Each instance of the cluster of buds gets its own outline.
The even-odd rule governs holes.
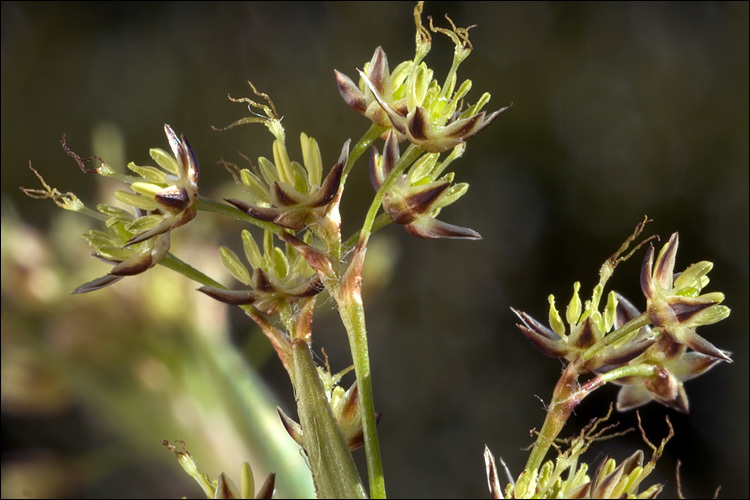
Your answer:
[[[170,231],[191,221],[196,215],[195,205],[198,198],[198,162],[192,149],[184,136],[178,137],[169,125],[165,125],[164,129],[174,156],[159,148],[150,149],[150,155],[161,168],[150,166],[138,166],[131,162],[127,167],[138,176],[118,174],[98,157],[82,158],[68,148],[63,138],[63,148],[79,165],[85,173],[94,173],[124,181],[130,185],[131,191],[114,191],[114,196],[117,200],[133,208],[132,212],[111,205],[99,204],[96,212],[89,210],[72,193],[62,194],[47,185],[37,172],[45,190],[22,189],[30,196],[40,198],[51,198],[62,208],[82,212],[104,220],[108,231],[91,230],[83,235],[96,250],[94,256],[115,266],[108,274],[79,286],[73,293],[83,293],[93,291],[115,283],[124,277],[139,274],[156,265],[167,253],[170,247]],[[98,168],[87,168],[84,163],[95,158],[101,163]]]
[[[429,31],[422,23],[423,2],[419,2],[414,11],[416,30],[415,59],[403,62],[391,73],[385,52],[378,46],[371,60],[360,73],[359,84],[340,72],[335,72],[340,93],[347,104],[358,113],[370,119],[375,126],[382,128],[385,141],[382,155],[373,147],[370,163],[371,181],[376,190],[381,188],[392,171],[396,167],[395,179],[384,188],[383,207],[393,221],[404,226],[410,233],[423,238],[448,238],[479,239],[480,235],[473,230],[445,223],[435,218],[439,211],[465,194],[469,184],[463,183],[452,185],[454,173],[439,176],[449,164],[464,153],[466,141],[477,134],[495,120],[507,107],[488,114],[481,110],[490,99],[489,93],[484,93],[475,104],[463,109],[464,99],[471,88],[471,80],[466,80],[457,86],[457,69],[468,56],[472,49],[468,34],[470,28],[459,28],[448,18],[451,29],[435,27],[429,17]],[[442,86],[434,77],[434,72],[422,61],[431,49],[431,32],[447,35],[454,43],[453,63]],[[398,143],[407,139],[411,145],[427,152],[412,165],[408,175],[401,175],[407,165],[396,166],[400,158]],[[451,150],[447,158],[438,163],[439,154]]]
[[[492,498],[565,498],[596,499],[635,498],[644,499],[655,498],[663,490],[663,484],[655,484],[641,491],[641,485],[652,472],[673,432],[668,420],[670,434],[656,447],[647,440],[641,427],[641,432],[646,443],[652,450],[652,455],[649,461],[644,464],[644,454],[640,449],[618,464],[613,458],[605,457],[591,478],[588,465],[579,459],[594,441],[608,438],[605,433],[609,427],[597,431],[597,426],[609,417],[608,415],[602,419],[597,419],[583,429],[580,434],[573,439],[568,448],[560,453],[556,459],[545,462],[537,471],[524,470],[515,482],[506,468],[509,481],[505,489],[501,487],[495,458],[487,446],[484,455],[488,485]]]
[[[708,282],[707,274],[712,267],[710,262],[701,262],[691,265],[682,273],[675,275],[674,269],[678,238],[676,232],[661,250],[654,265],[654,249],[652,243],[642,265],[641,286],[647,302],[646,313],[642,313],[622,296],[611,291],[603,312],[599,312],[599,303],[606,280],[611,273],[602,272],[602,280],[595,288],[591,299],[582,306],[578,293],[580,285],[576,282],[573,296],[566,310],[569,333],[555,306],[554,297],[550,295],[549,328],[522,311],[513,310],[521,321],[518,327],[537,349],[548,355],[579,363],[580,373],[593,372],[603,374],[625,366],[652,367],[648,376],[632,376],[625,371],[612,381],[622,387],[618,396],[617,407],[620,412],[635,408],[653,400],[687,414],[690,406],[682,383],[704,373],[721,361],[731,362],[729,355],[698,335],[695,330],[699,326],[715,323],[727,317],[731,310],[721,304],[725,296],[719,292],[699,294]]]

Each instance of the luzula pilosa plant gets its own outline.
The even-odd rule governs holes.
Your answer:
[[[270,97],[250,84],[254,97],[229,100],[247,105],[252,115],[238,120],[225,128],[249,124],[263,124],[273,135],[271,159],[262,156],[243,169],[224,161],[246,196],[217,202],[198,195],[198,160],[185,137],[178,137],[169,125],[164,126],[172,155],[158,148],[149,151],[158,167],[127,165],[135,175],[119,174],[98,157],[82,158],[62,144],[84,172],[115,178],[129,184],[130,191],[115,191],[115,198],[131,209],[101,204],[92,211],[71,193],[63,194],[40,179],[44,189],[24,189],[31,197],[50,198],[63,208],[83,213],[104,222],[105,230],[91,230],[84,235],[95,249],[94,256],[115,265],[106,275],[75,288],[74,294],[97,290],[161,264],[201,284],[200,291],[217,300],[238,306],[256,323],[271,342],[292,383],[297,403],[297,420],[279,410],[280,423],[304,450],[318,496],[363,498],[368,494],[350,453],[364,444],[370,497],[386,497],[379,445],[362,294],[362,271],[370,235],[393,221],[420,238],[481,239],[476,231],[437,219],[442,209],[460,199],[469,188],[447,169],[465,153],[468,141],[510,108],[483,111],[491,97],[485,92],[472,104],[465,102],[473,84],[456,76],[459,66],[470,55],[469,28],[435,26],[431,18],[425,26],[421,2],[415,7],[416,55],[391,69],[385,52],[379,46],[355,79],[335,70],[335,81],[344,103],[372,123],[358,142],[344,141],[338,160],[324,159],[314,138],[300,133],[301,159],[292,159],[282,121]],[[554,461],[543,461],[577,403],[608,381],[621,386],[616,409],[627,412],[653,400],[684,413],[690,409],[683,382],[702,374],[721,361],[731,362],[730,356],[697,334],[696,329],[728,317],[720,292],[701,293],[708,283],[709,262],[695,263],[679,274],[674,273],[678,240],[676,232],[656,255],[652,243],[647,250],[640,279],[645,301],[640,308],[614,291],[605,294],[605,287],[616,266],[651,238],[625,254],[645,229],[645,219],[616,253],[605,262],[590,298],[582,303],[577,282],[563,317],[550,295],[547,325],[516,309],[520,330],[537,349],[566,363],[524,471],[503,489],[491,451],[485,450],[486,470],[492,497],[580,498],[585,497],[654,497],[662,485],[642,486],[667,442],[654,447],[646,465],[641,450],[619,464],[607,458],[591,476],[580,457],[590,444],[606,435],[598,420],[583,430]],[[242,256],[223,246],[218,251],[222,263],[239,285],[225,286],[170,254],[170,235],[192,220],[200,212],[229,217],[259,228],[261,235],[241,228]],[[333,375],[329,366],[317,366],[313,358],[313,319],[317,297],[324,292],[334,301],[347,332],[356,380],[347,390],[337,384],[347,369]],[[340,204],[349,174],[369,149],[369,177],[376,192],[359,231],[347,238],[342,238]],[[185,447],[164,443],[210,498],[256,497],[249,465],[241,465],[240,489],[223,473],[214,482],[200,472]],[[439,81],[425,62],[434,34],[447,36],[454,44],[453,60],[445,80]],[[273,475],[256,494],[263,499],[273,495]]]

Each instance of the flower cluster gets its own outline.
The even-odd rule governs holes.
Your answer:
[[[62,145],[64,149],[79,165],[84,172],[95,173],[120,180],[130,185],[131,191],[116,191],[112,194],[119,201],[131,207],[132,211],[106,204],[98,204],[96,212],[87,209],[73,193],[63,194],[47,185],[38,173],[34,171],[44,185],[44,190],[22,189],[27,195],[38,198],[49,198],[63,208],[84,213],[105,221],[107,231],[91,230],[83,235],[95,249],[94,256],[115,266],[108,274],[77,287],[73,293],[83,293],[93,291],[115,283],[124,277],[139,274],[156,265],[167,253],[170,247],[170,231],[191,221],[196,215],[195,205],[198,198],[198,162],[192,149],[184,136],[178,137],[169,125],[165,125],[164,129],[174,156],[159,148],[150,149],[150,155],[161,168],[150,166],[138,166],[131,162],[127,166],[136,176],[118,174],[98,157],[82,158],[68,148],[63,137]],[[84,163],[95,158],[102,164],[96,168],[87,168]]]
[[[465,80],[456,88],[458,67],[468,56],[472,49],[468,34],[469,28],[457,28],[450,19],[451,29],[434,27],[430,17],[430,29],[450,37],[455,46],[452,65],[442,86],[433,76],[434,72],[422,61],[431,49],[431,34],[423,25],[421,18],[423,5],[421,1],[413,11],[417,30],[415,56],[413,60],[403,62],[391,73],[385,52],[378,46],[369,64],[360,72],[360,84],[356,84],[347,76],[337,71],[335,73],[340,93],[347,104],[358,113],[367,117],[377,126],[394,129],[400,141],[405,139],[429,152],[442,152],[453,148],[479,133],[509,107],[505,107],[489,114],[481,110],[490,99],[489,93],[484,93],[475,104],[462,110],[463,99],[472,87],[471,80]]]
[[[467,141],[493,122],[508,106],[488,114],[482,109],[490,99],[490,93],[484,93],[475,104],[464,108],[464,99],[473,85],[469,79],[458,85],[457,70],[472,50],[467,28],[459,28],[448,18],[451,29],[435,27],[429,17],[429,31],[422,23],[423,2],[419,2],[414,11],[416,30],[416,50],[413,60],[401,62],[391,73],[386,53],[379,46],[360,74],[359,84],[340,72],[335,71],[339,92],[346,103],[358,113],[370,119],[378,131],[382,131],[385,142],[382,155],[373,147],[370,163],[371,181],[376,190],[384,189],[383,208],[393,221],[404,226],[410,233],[423,238],[448,238],[479,239],[480,235],[473,230],[445,223],[436,219],[438,212],[465,194],[469,184],[463,183],[452,185],[453,173],[440,176],[446,167],[464,153]],[[452,65],[442,86],[434,77],[434,72],[422,61],[431,49],[431,32],[444,34],[452,40],[455,48]],[[406,139],[416,151],[428,153],[418,159],[410,154],[401,158],[398,143]],[[440,153],[452,151],[442,162],[438,161]],[[414,162],[407,175],[403,175],[410,162]]]
[[[235,305],[253,305],[255,309],[271,317],[282,310],[282,316],[289,317],[292,313],[291,305],[299,299],[313,296],[323,290],[322,283],[305,259],[299,253],[289,250],[285,252],[273,244],[273,233],[265,230],[263,242],[263,254],[248,230],[242,230],[242,238],[245,255],[252,268],[252,273],[233,251],[225,247],[219,248],[223,265],[233,277],[245,285],[250,286],[250,290],[228,290],[210,286],[204,286],[198,289],[208,295],[223,302]]]
[[[709,262],[698,262],[679,274],[673,274],[679,235],[675,232],[654,261],[654,247],[650,245],[641,270],[641,286],[646,299],[646,313],[640,313],[637,308],[619,294],[611,292],[602,313],[598,307],[606,279],[611,273],[602,273],[602,281],[595,288],[591,299],[582,306],[578,293],[580,285],[576,282],[573,296],[566,310],[569,333],[555,306],[554,297],[550,295],[549,328],[522,311],[513,310],[522,322],[517,326],[530,342],[545,354],[580,364],[580,372],[619,373],[610,380],[622,387],[618,396],[617,407],[620,412],[636,408],[652,400],[683,412],[688,412],[690,406],[682,383],[704,373],[721,361],[731,362],[730,354],[717,348],[695,332],[697,327],[718,322],[729,315],[730,309],[720,304],[725,296],[719,292],[700,294],[709,281],[707,275],[713,265]],[[644,372],[629,371],[623,367],[644,367]]]
[[[657,376],[649,378],[625,377],[614,382],[623,385],[618,396],[617,407],[622,411],[638,407],[652,400],[685,413],[689,412],[689,402],[682,383],[701,375],[722,361],[732,362],[728,352],[719,349],[696,333],[696,327],[715,323],[729,316],[730,308],[720,304],[724,299],[724,294],[719,292],[700,294],[709,281],[707,274],[713,266],[711,262],[704,261],[693,264],[680,274],[674,275],[675,260],[679,241],[675,232],[661,250],[654,264],[654,248],[651,244],[644,260],[641,273],[641,286],[647,301],[647,315],[655,330],[660,336],[658,342],[631,363],[648,363],[658,367]]]
[[[285,132],[272,101],[268,95],[259,91],[248,81],[256,95],[263,97],[268,104],[259,103],[248,98],[236,99],[230,97],[231,101],[246,103],[254,116],[241,119],[228,126],[225,130],[243,124],[260,123],[266,126],[275,137],[272,149],[273,161],[263,157],[258,158],[258,165],[254,172],[247,168],[240,170],[239,178],[242,186],[250,196],[252,203],[233,198],[226,200],[254,218],[296,231],[305,228],[313,228],[322,239],[339,238],[340,217],[338,211],[342,175],[349,156],[349,140],[344,144],[339,159],[326,176],[322,177],[323,163],[317,142],[302,132],[300,136],[303,164],[291,160],[286,147]],[[258,109],[263,115],[252,110]]]
[[[131,164],[127,167],[141,178],[124,177],[133,191],[114,191],[115,198],[135,209],[135,216],[119,208],[102,204],[96,208],[108,217],[106,224],[111,232],[90,231],[84,235],[96,250],[95,256],[107,262],[115,263],[114,268],[106,275],[78,287],[73,293],[90,292],[111,284],[127,276],[138,274],[152,267],[167,254],[170,246],[170,231],[191,221],[196,215],[195,205],[198,195],[198,163],[194,153],[184,136],[179,139],[168,124],[164,128],[174,156],[158,148],[150,149],[150,155],[161,168]]]

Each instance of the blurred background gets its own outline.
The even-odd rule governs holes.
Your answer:
[[[647,234],[680,232],[677,270],[703,259],[715,262],[708,291],[723,291],[732,316],[700,332],[711,342],[733,353],[733,360],[686,384],[692,414],[683,416],[652,403],[641,410],[649,438],[656,444],[667,434],[666,415],[677,431],[651,480],[666,482],[665,496],[676,496],[675,466],[681,460],[682,490],[687,497],[738,497],[748,497],[748,3],[512,3],[434,2],[424,10],[443,26],[446,12],[458,26],[478,25],[470,32],[474,51],[458,72],[474,82],[469,102],[490,91],[489,111],[513,102],[513,108],[469,143],[465,156],[455,165],[457,181],[470,182],[469,194],[441,213],[441,219],[480,231],[483,241],[422,241],[391,225],[373,236],[365,295],[374,383],[388,493],[393,497],[486,497],[483,445],[487,444],[517,476],[525,464],[532,426],[539,428],[562,364],[535,351],[515,328],[511,305],[545,321],[550,292],[564,308],[577,280],[586,298],[597,281],[600,265],[648,214]],[[246,108],[226,99],[251,95],[246,79],[270,94],[284,120],[291,155],[300,158],[297,136],[303,131],[319,140],[326,167],[333,165],[346,138],[357,140],[369,124],[339,99],[332,69],[354,76],[380,44],[394,66],[413,57],[414,27],[410,3],[37,3],[2,2],[2,497],[197,497],[202,494],[158,441],[184,439],[200,466],[213,477],[223,471],[237,480],[241,460],[250,460],[259,476],[269,469],[253,436],[277,423],[267,411],[248,419],[220,382],[231,366],[255,385],[247,393],[261,407],[276,403],[295,413],[289,380],[263,337],[245,317],[193,292],[196,285],[160,267],[91,295],[69,296],[71,289],[107,272],[78,235],[96,223],[23,195],[17,187],[39,187],[28,161],[57,189],[74,192],[90,206],[111,199],[112,184],[82,173],[59,145],[62,133],[79,155],[97,154],[123,171],[128,161],[149,165],[148,147],[167,148],[163,123],[186,135],[201,162],[201,194],[216,197],[240,195],[219,159],[243,165],[242,156],[271,156],[271,137],[263,127],[247,126],[220,133],[213,130],[248,115]],[[204,213],[172,239],[175,255],[229,284],[218,261],[218,243],[238,247],[242,226]],[[329,301],[320,300],[314,331],[315,349],[324,348],[335,371],[350,364],[345,334]],[[361,160],[349,180],[342,204],[344,234],[356,231],[373,193]],[[581,404],[562,435],[571,435],[592,418],[603,415],[618,389],[606,386]],[[618,268],[609,284],[644,308],[637,279],[644,250]],[[645,445],[637,432],[592,446],[589,459],[596,463],[609,453],[620,460]],[[437,35],[426,61],[442,78],[451,64],[452,43]],[[309,490],[281,474],[279,495],[294,496]],[[295,449],[287,448],[292,470],[306,467]],[[636,425],[635,413],[613,415],[625,428]],[[284,449],[289,438],[279,435],[270,439]],[[238,351],[253,369],[244,373]]]

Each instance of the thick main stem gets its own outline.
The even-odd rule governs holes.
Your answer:
[[[334,295],[337,302],[342,321],[347,331],[357,380],[359,399],[359,409],[362,423],[371,498],[385,498],[386,494],[383,470],[376,425],[373,390],[363,304],[361,292],[362,286],[361,278],[368,236],[360,237],[347,271],[336,288]]]
[[[365,323],[364,312],[361,300],[353,299],[344,304],[340,304],[340,310],[342,321],[347,330],[357,381],[362,422],[371,498],[386,498],[385,483],[376,425],[373,390]]]

